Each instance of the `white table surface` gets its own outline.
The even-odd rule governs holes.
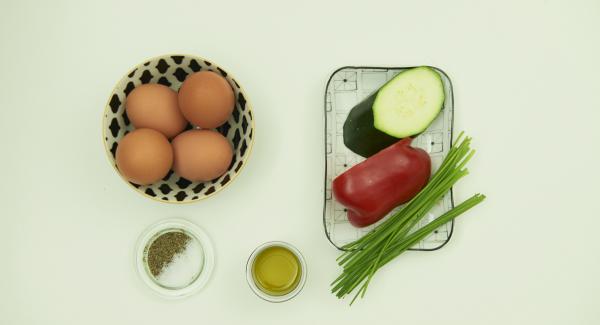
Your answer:
[[[326,1],[271,1],[192,1],[184,2],[68,1],[1,1],[0,8],[0,123],[2,158],[0,221],[0,324],[506,324],[600,324],[600,272],[599,146],[600,92],[600,1],[438,1]],[[408,252],[383,269],[372,283],[365,299],[351,307],[330,294],[328,285],[339,272],[334,260],[338,253],[328,242],[322,230],[323,156],[323,92],[330,73],[343,65],[405,66],[424,64],[443,68],[454,81],[456,106],[455,128],[472,134],[478,153],[470,165],[471,175],[455,188],[458,202],[478,191],[488,195],[487,201],[459,219],[451,242],[438,252]],[[246,169],[231,187],[207,201],[185,206],[165,205],[140,196],[122,182],[107,162],[101,139],[101,114],[113,85],[129,68],[151,56],[176,52],[196,54],[214,60],[232,72],[247,90],[254,107],[257,127],[255,147]],[[163,218],[182,217],[202,226],[214,240],[218,266],[204,291],[185,300],[167,301],[153,295],[138,279],[133,266],[133,246],[143,229]],[[277,239],[289,241],[303,251],[309,266],[309,279],[301,295],[285,304],[269,304],[257,298],[246,285],[244,271],[247,257],[258,244]]]

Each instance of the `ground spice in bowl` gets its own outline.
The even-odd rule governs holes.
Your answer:
[[[191,239],[188,235],[182,232],[178,232],[172,231],[173,232],[168,232],[161,235],[153,241],[148,250],[147,261],[151,273],[154,277],[158,277],[161,273],[173,260],[177,254],[181,254],[189,243]]]
[[[138,273],[145,284],[157,293],[166,298],[180,298],[193,294],[202,288],[209,279],[215,263],[213,247],[209,238],[201,228],[191,222],[180,219],[168,219],[156,223],[143,232],[138,241],[135,260]]]

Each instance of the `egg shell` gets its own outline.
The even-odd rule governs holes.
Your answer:
[[[191,181],[209,181],[217,178],[227,172],[232,160],[233,154],[232,146],[228,140],[218,132],[210,130],[189,130],[178,135],[172,142],[174,156],[173,167],[174,171],[179,175]]]
[[[211,71],[202,71],[190,75],[185,80],[179,90],[178,97],[179,107],[183,115],[188,121],[197,126],[208,129],[215,128],[226,122],[233,111],[235,104],[235,95],[230,85],[225,78]]]
[[[168,173],[172,166],[173,162],[173,152],[172,147],[167,138],[161,133],[152,129],[143,128],[134,130],[121,139],[116,150],[116,161],[117,167],[122,176],[132,183],[143,185],[151,184],[162,179]]]
[[[128,95],[125,102],[126,112],[129,119],[136,128],[148,128],[156,130],[164,134],[167,138],[171,139],[183,131],[187,125],[187,121],[182,114],[178,106],[178,96],[176,92],[170,88],[166,86],[158,84],[145,84],[136,87]]]

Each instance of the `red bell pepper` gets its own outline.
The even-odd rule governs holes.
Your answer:
[[[427,152],[421,149],[410,147],[411,138],[405,138],[386,148],[362,162],[354,166],[333,180],[333,192],[335,199],[347,208],[347,215],[351,224],[357,227],[365,227],[378,221],[396,207],[411,200],[428,182],[431,171],[431,160]]]

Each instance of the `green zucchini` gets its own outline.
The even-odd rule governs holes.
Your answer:
[[[398,141],[398,139],[382,132],[374,127],[374,118],[372,110],[372,106],[377,93],[374,93],[353,108],[349,113],[343,127],[343,137],[345,146],[355,153],[367,158]]]
[[[425,131],[442,109],[445,97],[443,83],[439,74],[430,67],[418,67],[401,72],[378,90],[353,108],[350,112],[344,124],[344,143],[352,151],[364,157],[369,157],[397,141],[401,138],[412,136]]]

